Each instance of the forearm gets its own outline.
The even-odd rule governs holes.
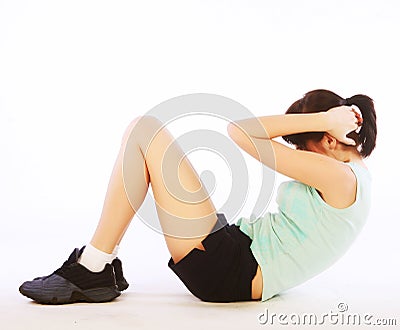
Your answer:
[[[317,113],[297,114],[278,115],[257,117],[240,120],[234,122],[230,125],[236,125],[250,136],[255,138],[264,139],[272,139],[276,137],[292,134],[307,132],[315,132],[319,131],[324,132],[329,130],[330,128],[329,120],[326,112],[321,112]]]

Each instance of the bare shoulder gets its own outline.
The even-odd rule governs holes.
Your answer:
[[[332,181],[332,184],[331,188],[326,190],[321,196],[327,204],[333,207],[341,209],[346,208],[350,206],[354,203],[356,199],[357,189],[357,179],[355,174],[352,170],[351,167],[345,164],[341,164],[340,180],[335,185]]]

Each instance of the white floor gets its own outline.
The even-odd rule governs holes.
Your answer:
[[[101,304],[81,304],[58,306],[45,306],[34,303],[19,294],[18,287],[21,282],[35,276],[48,274],[62,263],[69,253],[66,246],[75,247],[56,228],[62,229],[67,219],[58,219],[59,223],[50,224],[43,221],[30,225],[26,223],[24,229],[15,226],[6,228],[2,243],[9,242],[5,247],[24,242],[29,249],[21,247],[4,256],[3,264],[8,271],[2,270],[0,277],[0,329],[14,330],[21,329],[97,329],[224,329],[295,328],[302,329],[308,326],[289,326],[281,323],[288,322],[292,324],[299,317],[309,314],[314,314],[318,322],[322,322],[324,313],[337,313],[341,317],[355,314],[363,318],[365,314],[371,315],[370,322],[379,322],[379,319],[396,320],[398,329],[400,323],[400,300],[398,260],[395,256],[397,249],[382,257],[380,262],[371,262],[376,256],[372,247],[374,235],[379,235],[372,221],[352,248],[339,262],[317,277],[266,302],[215,304],[201,302],[191,295],[167,266],[168,256],[162,237],[138,221],[133,223],[121,248],[120,256],[123,261],[125,274],[131,285],[126,292],[113,302]],[[334,315],[332,319],[325,319],[324,324],[312,328],[336,328]],[[50,227],[46,233],[55,232],[44,240],[37,229],[37,225]],[[363,329],[359,326],[345,323],[345,329]],[[274,313],[286,315],[286,319],[272,319]],[[340,314],[339,309],[345,303],[349,308]],[[396,325],[385,327],[396,329]],[[148,246],[144,247],[143,242],[148,242]],[[391,248],[389,243],[384,247]],[[73,226],[79,227],[73,221]],[[39,235],[38,240],[33,237]]]
[[[58,306],[43,306],[29,301],[15,292],[8,291],[0,304],[2,329],[123,329],[230,329],[287,328],[284,322],[295,322],[294,315],[302,315],[311,313],[317,317],[318,322],[322,320],[323,314],[331,312],[341,315],[356,314],[362,316],[367,313],[372,316],[370,322],[376,322],[378,318],[390,320],[397,317],[397,328],[400,322],[399,305],[399,299],[386,288],[368,287],[352,285],[347,288],[336,289],[324,287],[314,283],[291,290],[264,303],[254,302],[242,303],[214,304],[201,302],[183,290],[166,288],[162,285],[156,284],[150,288],[145,285],[139,285],[129,290],[113,302],[101,304],[81,304]],[[333,318],[330,322],[327,318],[324,324],[318,327],[329,328],[337,328],[334,322],[342,321]],[[348,305],[348,311],[343,313],[338,312],[340,302]],[[272,314],[286,314],[287,318],[280,321],[276,318],[272,319]],[[345,328],[361,328],[350,323]],[[295,326],[300,329],[307,326]],[[396,329],[394,325],[390,328]]]

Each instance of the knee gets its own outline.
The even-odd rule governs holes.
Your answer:
[[[141,118],[142,118],[142,116],[138,116],[130,122],[128,126],[127,126],[125,130],[122,138],[122,142],[120,142],[124,145],[127,141],[133,129]]]
[[[163,124],[157,117],[150,115],[144,115],[140,117],[139,116],[140,122],[140,124],[144,126],[148,129],[150,128],[157,129],[161,128],[163,125]]]
[[[125,144],[134,129],[138,131],[138,132],[142,129],[143,129],[147,132],[151,130],[151,131],[158,130],[163,126],[162,122],[157,118],[153,116],[147,115],[142,115],[144,116],[139,116],[132,120],[129,124],[125,130],[122,140],[122,144]]]

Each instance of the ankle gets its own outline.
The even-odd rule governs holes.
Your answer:
[[[89,270],[93,272],[101,272],[105,268],[106,264],[111,264],[112,260],[115,259],[114,254],[110,254],[102,251],[98,249],[91,244],[88,244],[85,248],[82,254],[78,260],[78,263],[85,267]]]

